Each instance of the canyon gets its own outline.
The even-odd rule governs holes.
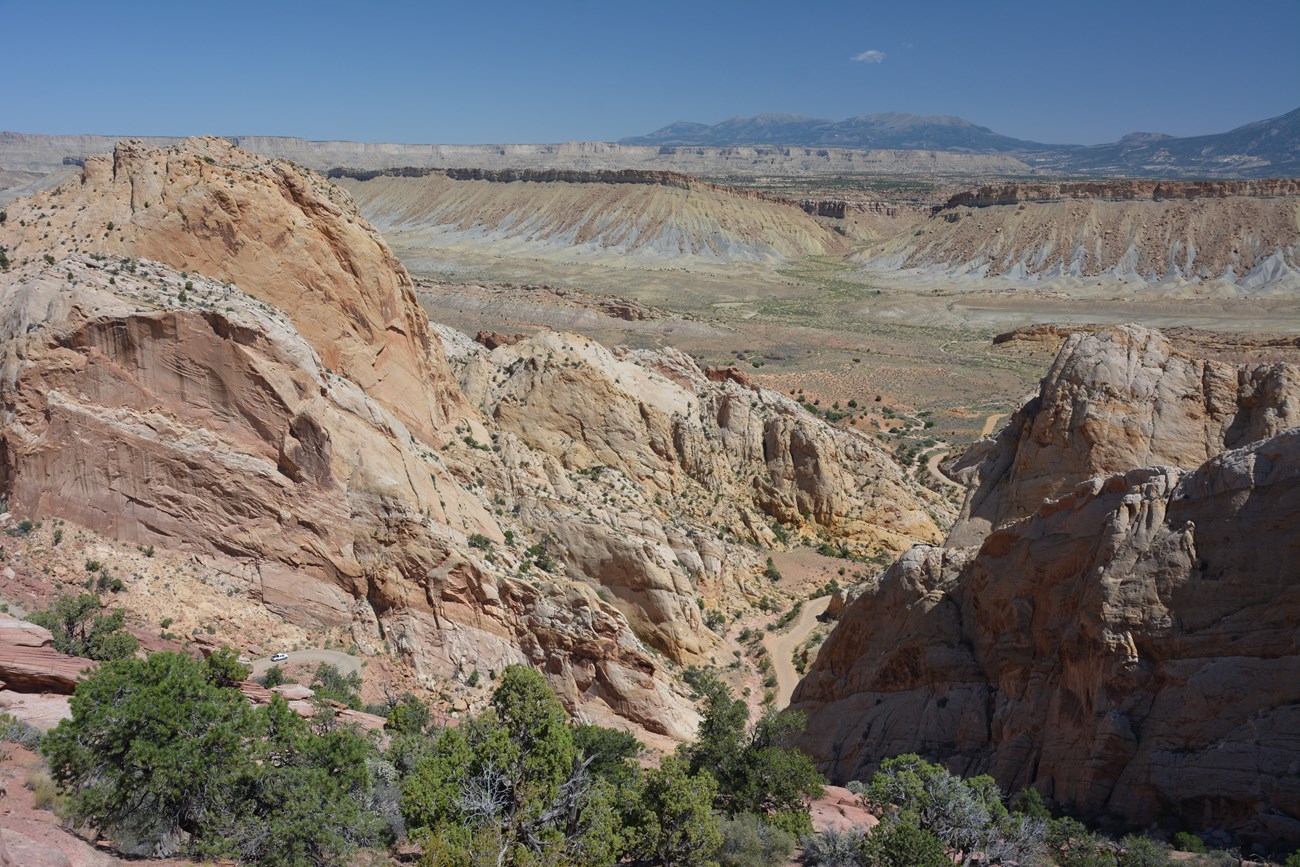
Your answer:
[[[823,605],[835,622],[791,698],[810,723],[801,743],[835,782],[866,779],[883,758],[913,750],[966,774],[990,772],[1008,794],[1033,785],[1057,807],[1116,828],[1175,824],[1264,844],[1300,844],[1300,695],[1295,633],[1300,515],[1300,323],[1295,310],[1300,193],[1295,181],[1025,180],[1029,165],[1009,155],[670,145],[406,146],[268,138],[118,139],[1,134],[0,158],[11,191],[0,233],[8,268],[0,274],[0,478],[13,531],[21,520],[67,523],[90,556],[122,563],[124,606],[154,633],[164,591],[190,634],[269,652],[274,641],[346,647],[398,684],[420,690],[446,718],[483,707],[485,691],[468,686],[519,661],[540,669],[577,718],[627,727],[663,750],[692,735],[699,718],[683,674],[695,664],[731,673],[756,710],[765,696],[736,632],[762,626],[781,655],[803,646]],[[4,545],[27,559],[6,588],[31,603],[71,581],[46,527]],[[783,702],[796,674],[781,658],[771,700]],[[778,634],[776,613],[806,603],[793,634]]]
[[[231,592],[250,597],[291,622],[344,635],[362,651],[395,653],[429,689],[473,665],[495,671],[524,660],[543,668],[569,705],[679,738],[689,734],[694,714],[672,669],[716,655],[720,639],[700,619],[704,603],[734,607],[755,596],[760,563],[751,546],[772,541],[776,527],[822,534],[865,552],[897,552],[920,540],[937,541],[952,509],[940,498],[910,491],[892,457],[870,439],[815,418],[792,400],[725,377],[711,378],[683,353],[610,350],[577,335],[545,334],[488,352],[464,336],[428,322],[417,306],[407,272],[339,189],[288,164],[253,156],[213,138],[159,150],[132,142],[87,162],[80,179],[10,206],[0,239],[17,265],[4,276],[0,315],[5,350],[3,480],[11,510],[65,520],[125,542],[193,553],[218,566]]]

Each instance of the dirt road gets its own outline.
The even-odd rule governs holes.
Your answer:
[[[933,452],[929,457],[927,463],[928,469],[932,477],[945,484],[955,488],[964,490],[964,486],[954,481],[941,472],[939,465],[949,454],[949,450],[945,448]]]
[[[341,673],[346,674],[360,671],[362,666],[362,660],[343,652],[327,650],[306,650],[288,652],[288,659],[276,663],[267,658],[257,660],[252,663],[252,677],[262,677],[272,665],[288,665],[297,663],[316,662],[325,662],[334,665]]]
[[[992,434],[999,420],[1003,418],[1005,414],[991,414],[986,420],[983,429],[981,433],[981,437],[986,437]]]
[[[829,604],[831,596],[822,596],[804,603],[799,615],[788,631],[774,634],[769,633],[763,640],[772,658],[774,670],[777,677],[777,708],[788,706],[791,695],[801,676],[794,668],[792,657],[794,651],[818,625],[817,617],[825,611]]]

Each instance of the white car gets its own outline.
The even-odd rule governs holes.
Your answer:
[[[287,660],[289,658],[287,653],[280,652],[275,654],[271,658],[271,662],[279,662]]]

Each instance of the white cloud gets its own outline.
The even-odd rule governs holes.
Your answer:
[[[880,63],[884,61],[886,57],[885,52],[875,49],[871,49],[862,52],[851,57],[851,61],[867,63]]]

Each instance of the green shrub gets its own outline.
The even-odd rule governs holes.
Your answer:
[[[860,867],[859,852],[864,840],[865,833],[857,828],[844,830],[830,828],[823,832],[806,836],[801,839],[804,863],[809,867]]]
[[[41,730],[23,721],[19,720],[10,714],[0,714],[0,741],[16,744],[31,750],[38,749],[43,737]]]
[[[722,843],[715,855],[720,867],[774,867],[787,863],[794,849],[795,841],[793,836],[764,822],[761,817],[750,814],[742,814],[732,818],[723,819],[720,824]]]
[[[373,781],[367,761],[375,749],[364,739],[344,729],[317,734],[278,697],[268,706],[254,709],[237,689],[222,686],[209,665],[178,653],[154,653],[146,659],[124,659],[108,663],[78,685],[71,702],[71,717],[52,730],[41,745],[54,779],[66,794],[65,813],[76,824],[89,823],[119,847],[164,856],[182,853],[198,859],[232,858],[241,862],[291,867],[342,864],[356,846],[385,842],[382,819],[370,809]]]
[[[287,680],[286,676],[282,668],[278,665],[273,665],[266,670],[260,681],[262,686],[268,689],[285,684]]]
[[[121,610],[101,614],[105,610],[97,595],[83,594],[78,596],[60,596],[50,610],[34,613],[28,617],[29,621],[52,631],[54,648],[66,654],[104,661],[124,658],[134,655],[140,644],[124,627],[124,614]]]
[[[1180,851],[1202,854],[1206,854],[1208,850],[1206,845],[1202,839],[1196,835],[1188,832],[1178,832],[1173,835],[1172,842],[1173,848]]]
[[[983,775],[963,780],[939,765],[928,763],[912,753],[886,760],[864,789],[870,802],[890,815],[906,817],[918,829],[936,834],[944,844],[965,859],[979,851],[987,859],[1024,863],[1039,859],[1045,843],[1046,821],[1019,814],[1010,815],[1002,802],[999,788],[991,777]]]
[[[1152,839],[1136,835],[1128,835],[1121,842],[1122,852],[1118,860],[1119,867],[1169,867],[1172,863],[1167,848]]]
[[[407,692],[400,696],[383,715],[386,719],[384,730],[400,735],[421,735],[425,733],[432,721],[432,716],[428,705],[413,694]]]
[[[402,785],[401,811],[410,832],[423,837],[426,859],[435,864],[492,863],[506,865],[545,863],[584,865],[610,864],[618,860],[620,840],[610,792],[585,774],[564,708],[538,672],[521,666],[509,666],[501,677],[487,713],[441,732]]]
[[[1101,841],[1076,819],[1066,817],[1049,822],[1046,834],[1046,843],[1049,854],[1058,867],[1115,867],[1115,859],[1110,851],[1110,847]]]
[[[337,667],[328,663],[320,663],[310,685],[317,698],[341,703],[352,710],[361,710],[360,690],[362,685],[360,674],[354,671],[344,676]]]
[[[863,839],[859,849],[859,863],[865,867],[950,867],[952,860],[948,857],[945,845],[935,834],[919,828],[907,821],[887,818],[878,825]]]
[[[822,795],[826,781],[811,759],[789,743],[797,732],[804,730],[804,714],[788,710],[778,713],[769,710],[752,725],[748,725],[749,709],[745,702],[734,697],[727,686],[711,673],[696,669],[690,682],[697,695],[704,700],[703,716],[695,743],[684,745],[679,751],[689,764],[690,773],[709,772],[717,782],[716,809],[731,817],[748,813],[765,817],[764,821],[795,836],[812,832],[807,803]]]

